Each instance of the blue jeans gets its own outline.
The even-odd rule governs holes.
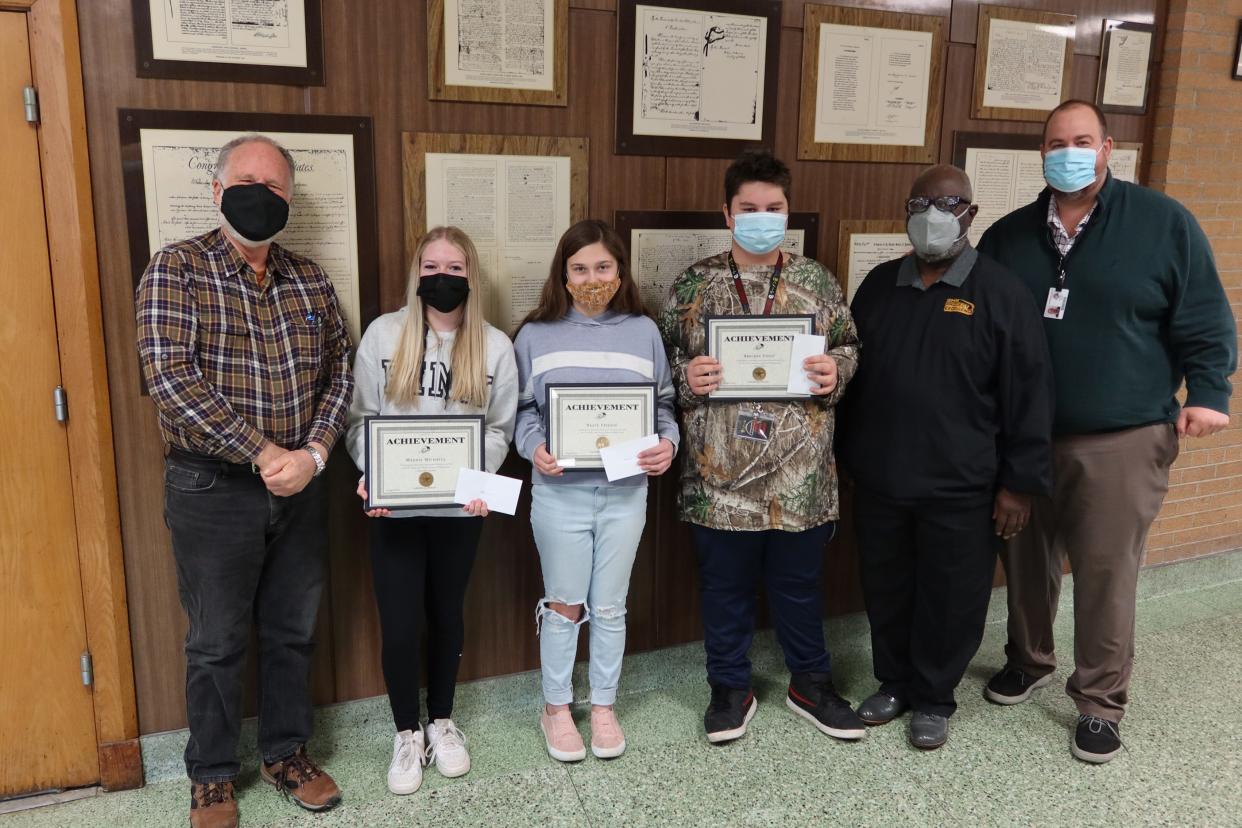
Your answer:
[[[573,701],[572,676],[580,625],[590,621],[590,667],[591,703],[606,706],[615,702],[625,646],[625,606],[633,564],[645,524],[647,488],[537,484],[532,487],[531,523],[541,562],[545,592],[536,609],[536,622],[539,629],[543,693],[548,704],[569,704]],[[583,613],[576,623],[550,608],[550,602],[583,606]]]

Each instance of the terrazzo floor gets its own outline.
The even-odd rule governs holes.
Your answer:
[[[743,740],[713,747],[703,737],[701,718],[707,699],[700,644],[628,657],[618,707],[630,749],[620,759],[562,765],[547,758],[537,726],[538,674],[533,672],[461,685],[454,718],[471,739],[473,770],[466,777],[448,781],[429,768],[422,790],[409,797],[392,797],[383,782],[393,735],[384,697],[322,708],[312,749],[346,793],[342,806],[324,815],[304,814],[259,781],[252,757],[239,784],[243,826],[873,825],[1242,826],[1242,723],[1237,700],[1238,675],[1242,670],[1242,551],[1145,571],[1140,583],[1137,655],[1130,707],[1121,729],[1127,750],[1107,766],[1090,766],[1072,759],[1068,749],[1076,712],[1062,690],[1068,668],[1026,704],[1001,709],[981,698],[982,683],[1001,664],[1005,606],[1003,589],[994,594],[985,640],[958,693],[959,707],[946,748],[928,754],[906,743],[907,718],[871,731],[862,743],[838,744],[792,715],[783,705],[784,667],[771,632],[758,634],[753,651],[760,708]],[[187,824],[187,787],[179,757],[186,734],[177,732],[143,738],[148,787],[0,816],[0,828],[95,826],[178,826]],[[866,619],[858,614],[826,622],[838,687],[856,702],[873,690]],[[1066,597],[1058,624],[1058,638],[1067,652],[1073,627]],[[246,723],[241,755],[254,757],[254,722]],[[580,664],[577,685],[585,694],[585,666]],[[574,708],[580,723],[588,716],[585,702]]]

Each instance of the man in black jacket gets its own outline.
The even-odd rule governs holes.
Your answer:
[[[845,402],[845,419],[837,451],[855,480],[854,516],[865,599],[872,632],[874,670],[881,688],[859,706],[858,715],[870,725],[884,724],[911,707],[910,742],[918,748],[934,749],[946,742],[956,686],[981,642],[1000,536],[1008,538],[1024,529],[1032,497],[1050,488],[1051,368],[1037,307],[1017,277],[970,246],[966,233],[976,212],[969,180],[963,171],[947,165],[930,168],[915,181],[906,204],[907,228],[914,253],[874,268],[861,285],[851,307],[865,351]]]

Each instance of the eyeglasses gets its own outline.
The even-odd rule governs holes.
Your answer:
[[[925,197],[918,197],[910,198],[906,203],[907,213],[911,215],[924,212],[933,205],[938,209],[945,212],[954,212],[959,205],[964,204],[971,205],[971,200],[960,196],[941,196],[934,199],[929,199]]]

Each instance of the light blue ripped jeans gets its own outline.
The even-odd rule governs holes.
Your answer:
[[[626,634],[626,603],[632,567],[645,524],[647,487],[625,487],[537,484],[532,487],[531,525],[539,553],[545,589],[535,613],[539,633],[543,692],[547,704],[570,704],[573,700],[572,677],[580,625],[590,622],[590,660],[589,675],[592,705],[613,705],[620,679]],[[581,618],[575,623],[548,607],[549,602],[584,606]]]

